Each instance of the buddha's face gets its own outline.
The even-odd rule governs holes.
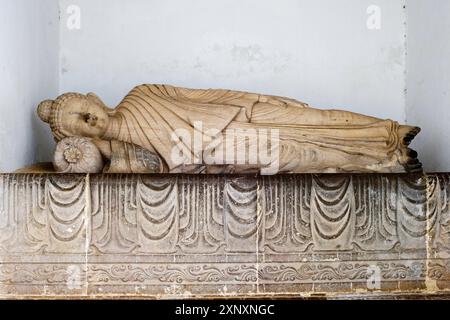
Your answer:
[[[63,132],[68,136],[80,136],[92,138],[101,138],[106,132],[109,122],[109,117],[106,108],[95,100],[87,96],[85,97],[79,97],[68,100],[62,108],[61,121]]]

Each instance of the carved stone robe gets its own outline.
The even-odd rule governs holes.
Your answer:
[[[214,141],[218,135],[230,130],[276,130],[279,134],[279,144],[276,151],[270,141],[264,145],[273,152],[278,152],[278,172],[338,172],[349,171],[398,172],[405,171],[404,166],[398,162],[402,155],[397,122],[370,117],[343,111],[310,109],[306,104],[291,99],[226,90],[200,90],[180,88],[166,85],[142,85],[133,89],[116,108],[113,115],[117,120],[114,136],[104,137],[109,140],[116,140],[141,147],[159,156],[164,162],[164,168],[170,172],[208,172],[208,173],[257,171],[271,164],[265,163],[244,163],[236,166],[235,160],[216,165],[205,164],[205,142],[201,142],[201,148],[195,149],[193,141],[185,141],[174,139],[173,133],[180,129],[194,137],[197,123],[201,122],[202,134]],[[190,154],[195,163],[177,163],[173,161],[173,153],[175,148],[182,149],[183,154]],[[217,143],[214,152],[221,150],[226,153],[225,141]],[[234,148],[240,143],[249,144],[249,141],[234,142]]]

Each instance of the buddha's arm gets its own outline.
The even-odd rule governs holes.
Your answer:
[[[218,104],[227,103],[247,108],[253,106],[258,103],[267,103],[276,106],[283,106],[308,107],[308,105],[293,99],[278,96],[259,94],[233,90],[213,89],[192,89],[177,87],[173,87],[178,96],[193,101],[203,103],[211,103]]]
[[[168,86],[164,86],[167,92],[169,92],[173,98],[179,99],[195,103],[237,106],[242,108],[242,112],[233,120],[239,122],[249,122],[251,121],[254,108],[259,105],[263,105],[271,109],[276,110],[280,108],[308,108],[307,104],[289,98],[251,93],[241,91],[217,89],[192,89]]]
[[[176,93],[176,97],[184,100],[188,100],[192,102],[206,104],[228,104],[247,108],[252,106],[258,102],[260,95],[256,94],[238,91],[231,90],[215,89],[193,89],[177,87],[173,87]]]

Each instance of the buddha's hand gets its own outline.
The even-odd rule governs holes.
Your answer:
[[[93,143],[91,139],[82,137],[69,137],[63,139],[58,143],[55,151],[53,164],[56,171],[63,173],[101,173],[104,166],[102,155],[97,146]]]
[[[283,97],[273,96],[264,95],[260,96],[259,101],[260,103],[264,103],[279,107],[291,107],[306,108],[310,107],[306,104],[296,100]]]

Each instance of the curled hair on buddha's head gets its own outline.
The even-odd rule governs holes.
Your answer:
[[[46,100],[39,104],[37,113],[41,120],[49,124],[53,134],[56,140],[59,141],[67,137],[63,132],[62,123],[62,119],[63,109],[65,104],[72,99],[77,98],[86,98],[86,96],[78,93],[65,93],[57,98],[56,100]]]

